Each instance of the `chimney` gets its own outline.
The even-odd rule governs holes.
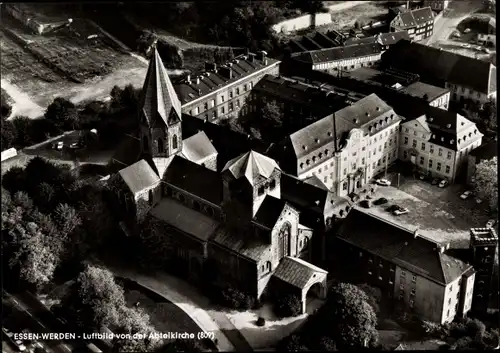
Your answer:
[[[249,58],[247,60],[252,63],[254,62],[255,54],[251,53],[249,53],[247,57]]]
[[[258,54],[258,60],[259,60],[265,65],[267,65],[267,52],[264,51],[260,51]]]
[[[188,84],[191,84],[191,75],[188,74],[186,80]]]
[[[205,71],[210,71],[217,72],[217,67],[216,63],[206,62],[205,63]]]
[[[196,79],[196,84],[199,85],[200,83],[200,79],[198,76]]]
[[[229,80],[233,78],[233,75],[232,68],[227,66],[222,66],[220,69],[220,74],[224,77]]]
[[[419,235],[418,231],[419,231],[418,227],[416,230],[415,228],[414,234],[414,238],[417,238]]]

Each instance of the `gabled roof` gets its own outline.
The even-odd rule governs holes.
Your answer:
[[[441,284],[449,284],[458,278],[472,267],[440,250],[441,245],[415,234],[415,232],[369,213],[355,207],[345,219],[338,232],[338,237],[343,240],[375,255],[383,258],[401,267]]]
[[[382,56],[382,64],[386,67],[391,67],[404,70],[418,74],[423,82],[443,86],[445,82],[470,88],[481,93],[489,94],[496,91],[496,71],[496,67],[490,63],[482,60],[472,58],[436,48],[413,42],[409,42],[405,40],[402,40],[389,48]]]
[[[191,75],[191,82],[185,81],[175,84],[175,89],[182,104],[186,104],[231,84],[243,78],[251,75],[267,67],[270,67],[281,62],[267,56],[265,61],[260,60],[253,54],[235,56],[234,60],[229,61],[224,65],[232,71],[232,78],[222,75],[220,69],[216,70],[200,72]],[[196,78],[200,78],[198,84]]]
[[[265,199],[260,206],[254,218],[254,222],[267,228],[272,229],[275,225],[285,206],[286,202],[283,200],[274,197],[270,195],[266,195]]]
[[[259,153],[252,151],[252,150],[244,154],[229,161],[221,172],[228,171],[233,175],[235,179],[246,178],[251,185],[253,185],[257,178],[261,176],[267,179],[271,176],[275,169],[281,170],[280,169],[276,162],[272,159]]]
[[[472,156],[476,157],[476,163],[477,163],[482,160],[488,160],[494,157],[497,157],[499,153],[498,152],[498,147],[497,142],[498,141],[494,140],[483,144],[470,152],[469,155]]]
[[[175,156],[167,169],[163,180],[172,185],[194,195],[215,205],[221,206],[222,200],[222,179],[220,174],[181,157]]]
[[[407,31],[403,30],[401,31],[385,33],[382,33],[377,36],[378,43],[384,46],[387,46],[395,44],[400,40],[406,40],[410,41],[411,39]]]
[[[204,160],[217,154],[217,152],[205,133],[206,132],[201,131],[196,134],[188,138],[183,140],[182,153],[186,159],[196,163],[203,162]]]
[[[258,263],[262,257],[267,254],[271,248],[271,244],[268,243],[261,238],[256,237],[245,234],[237,233],[221,225],[216,231],[210,241],[220,246],[224,247],[233,251]]]
[[[142,93],[140,104],[143,114],[147,122],[151,126],[159,121],[159,119],[168,126],[181,121],[181,104],[172,84],[158,52],[155,47],[153,55],[150,61]]]
[[[119,171],[119,174],[130,190],[134,195],[135,195],[143,191],[156,185],[160,182],[159,178],[147,162],[143,159]]]
[[[312,185],[321,189],[328,190],[328,188],[316,175],[312,175],[312,176],[303,181],[309,184]]]
[[[297,288],[302,289],[308,285],[323,279],[322,277],[326,276],[328,272],[303,260],[287,256],[281,260],[273,275],[275,277]],[[319,275],[319,278],[315,277]]]
[[[401,12],[400,11],[398,15],[393,21],[395,22],[400,19],[401,24],[397,25],[397,27],[402,28],[409,28],[423,25],[427,22],[434,19],[434,15],[430,7],[425,7],[423,8]]]
[[[176,201],[165,196],[150,212],[157,219],[161,220],[183,232],[193,236],[202,241],[207,241],[211,235],[213,235],[219,226],[219,222]]]
[[[365,44],[355,44],[346,46],[323,49],[294,54],[292,54],[292,58],[295,60],[307,63],[315,64],[348,59],[352,59],[360,57],[378,54],[382,52],[381,46],[377,43],[367,43]]]

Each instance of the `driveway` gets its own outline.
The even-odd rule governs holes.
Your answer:
[[[442,41],[447,40],[460,22],[475,12],[483,8],[483,3],[479,0],[455,0],[450,3],[449,8],[437,17],[434,27],[433,35],[420,43],[436,47]]]

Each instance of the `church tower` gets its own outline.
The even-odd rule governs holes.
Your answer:
[[[474,228],[470,230],[471,234],[470,243],[470,249],[472,253],[472,264],[476,272],[473,295],[472,310],[479,312],[487,312],[489,301],[492,289],[493,273],[495,265],[495,258],[498,245],[498,237],[495,230],[491,228]]]
[[[139,119],[141,146],[141,152],[145,155],[151,157],[161,178],[164,171],[175,155],[182,150],[181,107],[181,103],[169,78],[166,70],[156,48],[154,48],[147,73],[141,96],[140,104]]]
[[[223,206],[227,222],[236,226],[241,225],[248,225],[255,215],[267,194],[279,199],[281,195],[280,187],[281,171],[276,162],[272,159],[254,151],[250,151],[229,161],[222,171],[223,185]]]

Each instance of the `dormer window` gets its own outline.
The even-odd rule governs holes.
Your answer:
[[[463,140],[465,141],[467,137],[468,136],[463,136]]]
[[[474,132],[474,134],[477,134],[477,129],[475,129]]]
[[[308,165],[310,165],[310,161],[308,158],[306,161],[307,166]]]
[[[302,146],[303,150],[307,150],[307,147],[304,145]]]
[[[456,142],[460,143],[461,141],[461,139],[457,139],[459,140]]]
[[[315,140],[316,143],[320,143],[320,141],[317,137]]]
[[[304,167],[304,163],[301,163],[300,166],[301,169],[305,168]]]
[[[325,151],[325,156],[328,156],[329,155],[329,151],[327,148]]]
[[[264,186],[262,186],[258,188],[258,194],[259,196],[263,195],[265,190]]]
[[[313,156],[312,159],[313,163],[316,162],[316,156]]]
[[[473,136],[472,135],[472,133],[469,133],[469,137]]]
[[[444,142],[444,137],[441,137],[441,141]]]
[[[450,144],[454,144],[455,140],[452,139],[450,142]]]
[[[435,134],[432,134],[432,138],[435,139],[436,138]]]
[[[327,134],[330,138],[332,135],[332,134],[329,130]]]
[[[276,185],[276,180],[275,179],[271,180],[271,181],[269,185],[269,187],[271,190],[275,189]]]
[[[372,132],[373,128],[371,125],[369,128],[369,132]]]
[[[321,159],[323,157],[323,153],[319,153],[318,157]]]

